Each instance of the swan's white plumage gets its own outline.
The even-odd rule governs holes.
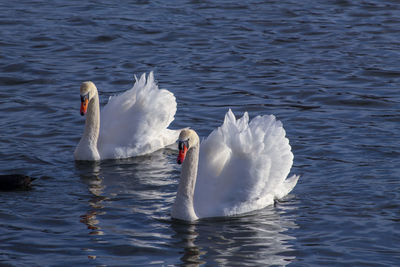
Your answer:
[[[170,92],[163,89],[159,89],[154,79],[153,71],[146,77],[145,73],[138,80],[135,75],[135,84],[132,88],[118,95],[110,97],[108,102],[101,111],[100,116],[101,120],[97,148],[101,159],[111,159],[132,157],[151,153],[166,146],[174,143],[178,137],[180,131],[167,129],[169,125],[174,119],[177,107],[176,101],[174,95]],[[89,158],[80,158],[75,152],[75,158],[82,160],[97,160]],[[85,149],[77,147],[77,151]],[[88,144],[81,144],[84,146]]]
[[[222,125],[211,133],[200,145],[198,172],[194,195],[194,209],[198,218],[221,216],[226,216],[244,213],[262,208],[273,203],[275,199],[280,199],[287,195],[295,186],[299,177],[294,175],[286,180],[293,163],[293,156],[289,142],[285,135],[285,131],[280,121],[277,121],[273,115],[255,117],[249,124],[249,117],[246,111],[242,118],[237,120],[231,110],[229,110]]]

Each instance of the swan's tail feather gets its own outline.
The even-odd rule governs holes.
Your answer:
[[[284,198],[287,195],[293,190],[297,183],[300,176],[298,175],[293,175],[290,177],[283,181],[282,186],[275,191],[275,198],[279,200],[280,199]]]

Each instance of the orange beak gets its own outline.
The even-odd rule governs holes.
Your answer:
[[[85,98],[84,100],[83,98],[83,101],[81,101],[80,113],[83,117],[86,114],[88,106],[88,102],[89,102],[87,98]]]
[[[179,150],[179,154],[177,159],[177,163],[180,164],[182,164],[184,160],[188,149],[187,149],[186,145],[183,145],[183,149],[181,149]]]

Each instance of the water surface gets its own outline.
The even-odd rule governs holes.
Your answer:
[[[15,266],[167,266],[171,265],[230,266],[317,266],[321,265],[374,266],[395,266],[400,264],[400,175],[399,166],[400,96],[398,86],[400,79],[399,51],[400,5],[395,1],[248,1],[244,3],[232,1],[124,1],[117,3],[99,0],[85,2],[58,0],[49,2],[24,0],[11,3],[0,1],[0,173],[23,173],[38,177],[33,190],[24,192],[2,192],[0,196],[0,264]],[[221,123],[229,107],[238,115],[248,110],[250,117],[263,114],[274,114],[283,122],[295,157],[292,172],[302,176],[293,192],[275,205],[243,216],[202,220],[192,225],[170,220],[170,211],[178,184],[179,168],[175,163],[175,149],[165,149],[144,157],[97,163],[74,163],[73,151],[82,133],[84,120],[79,114],[79,86],[82,81],[93,80],[99,89],[103,106],[109,96],[128,90],[133,85],[133,74],[155,71],[159,86],[175,93],[179,107],[172,128],[191,126],[204,138]]]

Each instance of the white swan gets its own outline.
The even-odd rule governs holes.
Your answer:
[[[194,130],[188,129],[182,130],[179,137],[179,155],[177,160],[179,164],[183,162],[178,190],[175,201],[172,207],[171,216],[179,220],[192,221],[206,217],[227,216],[249,212],[273,204],[275,199],[283,198],[293,189],[300,176],[294,175],[287,179],[293,162],[293,154],[281,122],[276,120],[273,115],[255,117],[250,123],[247,111],[241,119],[236,120],[234,114],[229,110],[222,125],[211,133],[200,145],[199,137]]]
[[[107,159],[126,158],[150,153],[176,142],[180,131],[167,129],[168,125],[173,121],[176,110],[176,101],[174,95],[170,92],[163,89],[159,89],[154,80],[153,72],[151,72],[146,79],[146,74],[142,75],[139,80],[135,77],[136,81],[133,88],[119,95],[111,97],[108,102],[101,111],[101,125],[100,122],[100,113],[99,98],[97,89],[93,82],[83,82],[80,89],[81,101],[81,115],[87,115],[84,133],[79,143],[74,152],[75,160],[86,160],[93,161]]]

